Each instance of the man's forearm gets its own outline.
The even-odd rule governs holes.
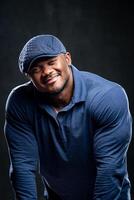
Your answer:
[[[17,200],[37,200],[37,191],[35,174],[32,172],[28,170],[25,170],[21,168],[19,169],[18,169],[11,173],[11,179],[14,191],[15,191],[15,195]]]

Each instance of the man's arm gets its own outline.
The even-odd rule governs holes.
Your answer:
[[[129,182],[127,176],[127,152],[128,148],[131,138],[131,116],[129,110],[127,97],[124,91],[120,86],[116,86],[106,93],[100,97],[96,98],[94,105],[94,120],[96,124],[96,128],[94,138],[94,149],[96,162],[96,166],[97,173],[95,187],[94,196],[94,200],[117,200],[119,199],[126,200],[130,199],[129,191],[130,187]]]
[[[9,149],[10,156],[11,162],[10,174],[12,182],[13,187],[15,191],[16,197],[17,200],[36,200],[37,198],[36,184],[35,173],[37,169],[38,155],[37,145],[36,142],[34,134],[32,129],[32,125],[30,123],[27,119],[27,117],[24,108],[22,108],[23,100],[21,97],[17,98],[14,93],[10,95],[10,96],[7,103],[6,110],[5,132],[6,137]]]

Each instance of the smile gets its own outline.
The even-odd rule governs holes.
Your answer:
[[[56,74],[45,78],[45,80],[43,80],[43,83],[46,84],[52,84],[57,81],[57,80],[59,76],[59,74]]]

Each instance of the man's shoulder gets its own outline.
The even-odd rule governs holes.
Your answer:
[[[14,104],[14,105],[16,104],[21,105],[19,104],[23,105],[24,103],[24,106],[26,102],[29,103],[27,102],[32,101],[34,93],[34,89],[32,83],[30,82],[26,82],[26,83],[19,85],[13,88],[9,94],[7,99],[7,103],[5,104]]]
[[[33,94],[33,89],[34,91],[32,83],[30,81],[28,82],[27,82],[23,84],[17,86],[13,88],[9,94],[9,96],[23,96],[23,97],[28,95],[29,96]]]
[[[24,121],[29,120],[27,121],[32,122],[33,118],[34,111],[35,107],[34,98],[34,89],[31,82],[28,82],[21,85],[19,85],[11,90],[7,99],[5,108],[6,118],[9,119],[21,120],[23,119]]]
[[[29,82],[26,82],[17,86],[13,88],[11,92],[19,93],[23,92],[21,93],[25,92],[23,93],[33,90],[33,85],[31,81],[27,81]]]
[[[120,117],[128,108],[129,110],[129,103],[126,91],[125,90],[121,85],[117,83],[106,79],[98,75],[87,72],[81,72],[81,76],[83,77],[84,85],[86,85],[86,94],[87,92],[86,100],[86,104],[87,108],[92,114],[93,117],[94,115],[97,119],[100,116],[105,116],[105,111],[108,111],[114,118],[115,114],[116,116],[120,114]]]
[[[127,101],[127,95],[125,90],[122,85],[121,85],[118,83],[107,79],[95,74],[89,72],[81,71],[81,75],[83,76],[83,79],[85,82],[87,90],[87,99],[94,102],[98,102],[98,103],[103,100],[106,104],[106,102],[108,103],[115,100],[116,102],[118,98],[119,103],[120,101],[121,100],[126,99]]]
[[[89,105],[97,99],[97,103],[99,99],[101,101],[106,96],[110,97],[108,98],[110,99],[112,95],[115,95],[115,93],[118,97],[118,93],[123,92],[124,94],[124,88],[118,83],[103,77],[97,74],[86,71],[81,71],[76,68],[73,68],[74,72],[74,78],[76,86],[76,88],[79,88],[79,91],[81,97],[82,95],[88,104]]]
[[[82,78],[84,81],[89,91],[93,91],[91,90],[103,93],[107,92],[113,88],[122,88],[122,86],[118,83],[112,80],[105,78],[104,77],[97,74],[85,71],[80,71]]]

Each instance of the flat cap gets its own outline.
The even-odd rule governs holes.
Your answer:
[[[31,67],[35,60],[39,59],[37,58],[48,57],[53,57],[58,55],[62,53],[66,53],[66,49],[61,41],[56,37],[52,35],[48,35],[49,34],[45,35],[38,35],[32,38],[25,44],[20,53],[18,62],[20,71],[23,73],[27,73],[28,71]]]

